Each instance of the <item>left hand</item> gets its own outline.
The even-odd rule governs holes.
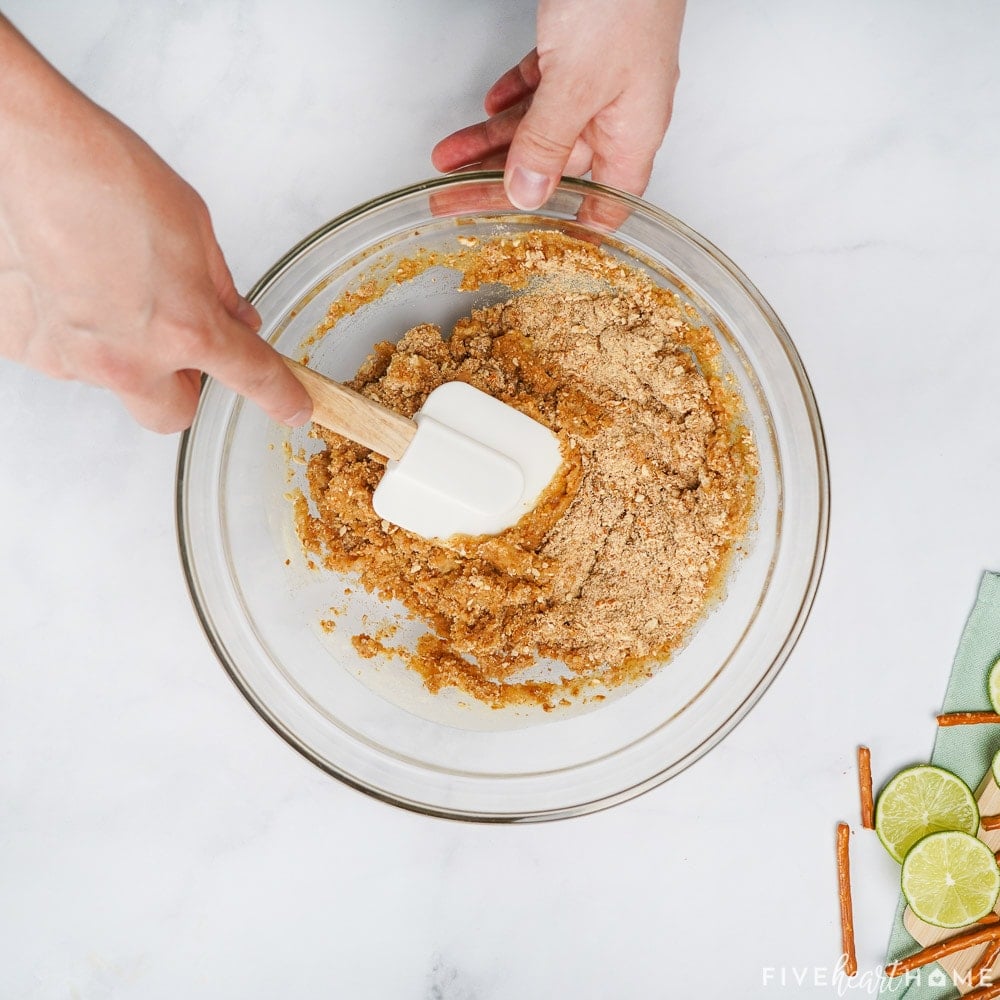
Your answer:
[[[640,196],[646,188],[656,154],[670,121],[675,87],[679,78],[678,53],[685,0],[539,0],[536,49],[494,83],[484,99],[487,120],[459,130],[437,143],[432,153],[433,166],[444,172],[475,165],[483,169],[505,169],[505,188],[510,201],[521,210],[535,210],[548,199],[563,174],[583,175],[590,170],[593,180]]]

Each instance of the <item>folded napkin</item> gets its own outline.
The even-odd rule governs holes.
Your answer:
[[[982,577],[976,603],[967,622],[957,651],[942,708],[943,712],[992,710],[987,691],[987,675],[1000,654],[1000,573],[987,572]],[[1000,725],[980,724],[937,728],[931,762],[958,775],[975,791],[1000,747]],[[920,976],[907,982],[905,977],[884,980],[881,996],[911,1000],[945,1000],[959,995],[947,974],[936,964],[924,967]],[[905,905],[901,898],[887,949],[886,965],[918,950],[920,946],[903,927],[902,918]]]

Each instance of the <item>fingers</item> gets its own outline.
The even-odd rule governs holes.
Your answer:
[[[565,176],[582,176],[591,171],[594,158],[594,153],[587,141],[580,137],[575,143],[569,158],[562,171]]]
[[[595,111],[574,94],[554,85],[548,86],[546,77],[540,84],[512,139],[506,163],[505,184],[508,196],[513,204],[523,210],[533,210],[540,207],[552,193],[572,154],[578,138]]]
[[[261,328],[261,318],[257,311],[237,290],[228,266],[209,223],[206,219],[208,230],[203,241],[206,251],[209,277],[221,303],[228,313],[255,332]]]
[[[537,52],[533,51],[495,83],[487,95],[485,105],[490,118],[457,131],[439,142],[432,151],[431,160],[436,169],[447,172],[474,166],[479,169],[506,169],[505,184],[508,197],[516,207],[526,210],[538,208],[550,195],[562,173],[581,175],[591,169],[593,151],[580,136],[592,113],[577,98],[567,99],[562,87],[542,87]]]
[[[516,66],[506,72],[494,83],[485,96],[484,107],[488,116],[487,120],[461,129],[441,140],[432,150],[431,159],[435,168],[444,173],[475,164],[481,166],[484,159],[488,156],[506,151],[521,120],[530,98],[540,82],[537,51],[533,50]]]
[[[643,94],[633,88],[625,93],[595,119],[595,135],[592,177],[594,181],[641,196],[647,187],[652,172],[655,156],[662,143],[672,115],[673,91],[660,93],[655,100],[646,99]],[[676,85],[676,73],[673,78]]]
[[[479,164],[490,155],[506,151],[524,115],[525,106],[517,104],[484,121],[468,126],[452,134],[439,142],[432,151],[431,157],[434,168],[446,173],[472,164]]]
[[[312,403],[306,391],[285,365],[279,354],[246,325],[222,312],[218,320],[223,335],[215,340],[204,355],[191,362],[238,393],[254,401],[273,419],[290,426],[299,426],[311,419]]]
[[[526,98],[537,89],[541,79],[537,50],[532,50],[519,64],[506,72],[494,83],[487,93],[484,100],[484,110],[492,117]]]
[[[579,138],[563,172],[566,176],[583,176],[591,170],[593,158],[593,153],[588,144],[583,140]],[[503,171],[506,164],[509,149],[505,148],[500,151],[486,155],[481,161],[465,165],[452,172],[457,173],[476,171]],[[509,207],[509,202],[505,200],[505,207]]]
[[[468,183],[431,192],[429,202],[430,210],[435,217],[443,217],[502,212],[509,212],[510,204],[502,188],[492,185],[486,186],[476,183]]]
[[[507,151],[505,148],[503,151],[489,155],[480,163],[463,169],[473,170],[494,171],[502,171],[506,163]]]
[[[246,299],[239,294],[235,312],[231,314],[238,320],[248,327],[255,333],[259,331],[262,324],[261,316],[254,306]]]
[[[629,154],[615,153],[609,155],[599,152],[595,152],[592,165],[592,179],[596,182],[641,196],[647,187],[652,172],[656,148],[651,149],[645,148]]]
[[[135,420],[148,429],[158,433],[167,434],[183,430],[190,426],[196,410],[200,392],[200,374],[191,370],[183,370],[166,376],[153,378],[133,391],[126,392],[118,391],[117,394]]]
[[[620,202],[610,200],[605,196],[599,193],[590,193],[585,196],[576,214],[577,219],[581,224],[599,232],[613,232],[618,229],[631,214],[631,209]]]
[[[116,356],[105,357],[94,377],[88,380],[112,389],[137,421],[148,429],[161,433],[172,433],[189,427],[196,411],[201,385],[201,370],[256,403],[273,419],[291,426],[298,426],[310,420],[313,406],[305,390],[289,371],[279,355],[248,326],[232,317],[220,307],[215,324],[215,337],[191,336],[195,347],[186,367],[164,374],[149,372],[141,361]],[[246,302],[246,307],[256,316],[256,310]]]
[[[214,238],[214,233],[208,241],[208,263],[209,275],[225,313],[218,318],[224,335],[212,353],[198,361],[202,369],[237,392],[257,403],[273,419],[291,426],[300,426],[311,418],[312,402],[298,380],[291,374],[278,353],[256,335],[262,323],[259,313],[237,290],[220,248]]]

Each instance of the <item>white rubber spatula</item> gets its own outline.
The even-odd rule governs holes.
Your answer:
[[[313,400],[313,422],[365,446],[389,459],[386,470],[373,496],[373,508],[381,518],[424,537],[445,539],[454,534],[492,535],[512,526],[535,505],[561,465],[560,447],[554,434],[532,418],[463,382],[448,382],[432,391],[411,420],[298,363],[284,359]]]

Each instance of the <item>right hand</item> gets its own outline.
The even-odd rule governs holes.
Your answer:
[[[431,153],[435,168],[446,172],[476,164],[482,169],[504,169],[508,200],[525,211],[539,208],[551,195],[562,174],[582,175],[590,171],[594,181],[641,195],[648,184],[655,156],[669,124],[679,72],[678,55],[685,0],[538,0],[536,48],[492,85],[485,97],[486,120],[463,128],[440,141]]]
[[[197,193],[126,126],[88,100],[59,75],[0,16],[0,302],[0,353],[56,378],[76,379],[113,390],[140,424],[165,434],[191,425],[204,371],[258,404],[274,419],[290,425],[304,424],[312,414],[309,397],[275,351],[258,336],[260,316],[237,291],[215,237],[207,209]]]

